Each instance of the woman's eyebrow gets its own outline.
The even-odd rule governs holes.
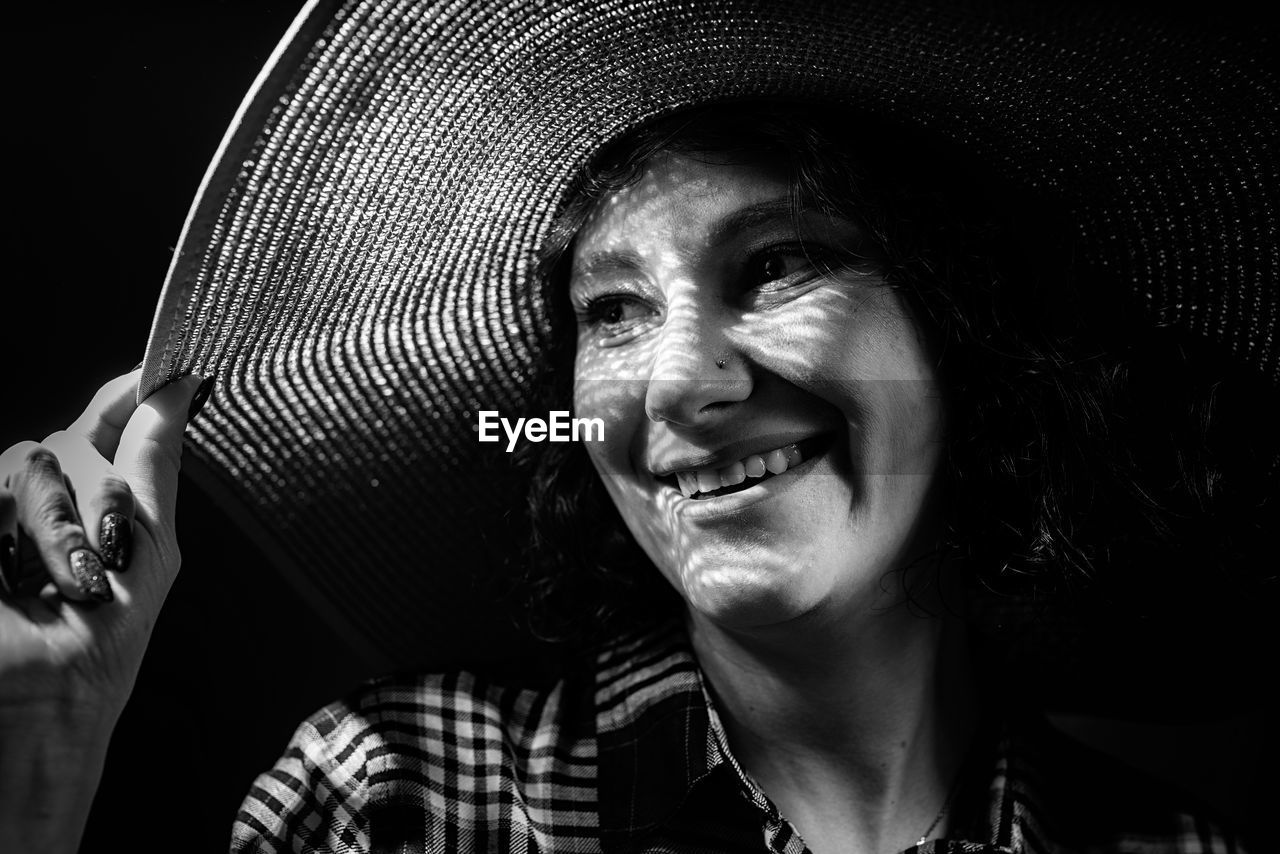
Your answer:
[[[571,271],[571,277],[596,276],[616,272],[633,272],[642,268],[643,264],[641,257],[635,252],[628,250],[607,250],[589,253],[585,258],[575,259]]]
[[[838,220],[841,224],[849,221],[802,202],[798,205],[791,197],[782,197],[745,206],[723,217],[714,224],[709,231],[708,242],[712,244],[722,243],[738,233],[774,223],[784,219],[790,226],[803,215],[818,214],[829,220]]]

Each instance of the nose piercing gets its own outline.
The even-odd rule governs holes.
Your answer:
[[[726,367],[727,362],[727,358],[720,358],[716,360],[716,364],[718,368],[723,369]]]

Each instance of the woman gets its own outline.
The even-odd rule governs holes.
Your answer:
[[[1031,743],[1052,757],[1050,786],[1062,767],[1050,740],[983,731],[978,693],[955,622],[902,607],[904,595],[929,614],[943,614],[950,567],[931,559],[951,532],[942,471],[955,411],[942,375],[956,332],[932,316],[927,294],[891,287],[895,245],[877,240],[873,205],[801,192],[760,147],[692,144],[677,134],[653,150],[629,143],[635,181],[613,182],[558,221],[571,241],[561,284],[578,318],[574,363],[574,409],[603,419],[607,438],[585,449],[628,530],[679,597],[688,619],[692,658],[667,631],[615,643],[548,691],[489,686],[467,675],[382,683],[306,725],[281,765],[250,796],[236,833],[242,845],[260,837],[318,846],[428,842],[446,850],[489,843],[592,846],[595,842],[720,848],[764,840],[778,850],[861,848],[893,850],[946,835],[983,844],[1040,846],[1121,845],[1136,832],[1175,845],[1183,818],[1135,804],[1116,827],[1101,820],[1081,843],[1075,805],[1059,794],[1045,815],[1025,806],[1030,790],[1008,785],[990,803],[1011,812],[991,822],[981,798],[995,761],[1032,768],[1036,755],[1010,745]],[[155,610],[176,567],[171,520],[178,430],[195,381],[181,381],[133,411],[130,376],[109,387],[68,437],[51,442],[64,469],[83,458],[79,485],[113,458],[138,503],[133,570],[128,576],[99,572],[73,531],[38,524],[42,503],[72,503],[43,452],[10,450],[10,490],[63,596],[74,600],[116,592],[118,611],[57,606],[74,632],[83,613],[108,631]],[[121,702],[140,651],[126,645],[97,719],[70,728],[91,753]],[[84,519],[133,514],[123,490],[78,490]],[[86,544],[116,563],[125,558],[110,542],[90,523]],[[27,695],[36,707],[60,693],[34,686]],[[594,697],[598,704],[585,718],[568,700]],[[670,726],[686,763],[670,763]],[[864,189],[817,179],[811,189]],[[1190,830],[1211,845],[1217,830]]]

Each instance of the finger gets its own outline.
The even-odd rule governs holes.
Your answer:
[[[113,596],[105,569],[90,545],[67,487],[57,456],[47,448],[32,441],[10,447],[0,458],[0,470],[8,473],[8,487],[16,500],[18,523],[35,546],[47,570],[61,593],[69,599],[111,601]]]
[[[0,578],[0,594],[11,599],[34,595],[45,586],[53,587],[49,574],[33,544],[24,537],[18,522],[17,500],[11,490],[0,487],[0,532]]]
[[[104,459],[110,460],[114,458],[124,429],[136,408],[136,391],[142,373],[139,369],[108,381],[98,390],[84,411],[67,430],[84,437]]]
[[[199,389],[203,394],[209,386],[199,376],[190,375],[157,391],[138,406],[124,429],[114,461],[115,468],[131,485],[138,508],[146,510],[153,519],[171,530],[173,526],[184,430],[192,403]]]
[[[132,490],[123,475],[99,455],[95,447],[80,435],[69,431],[61,431],[46,438],[43,444],[57,456],[67,482],[68,490],[92,548],[96,551],[106,568],[121,571],[127,569],[132,543],[132,528],[135,506]]]

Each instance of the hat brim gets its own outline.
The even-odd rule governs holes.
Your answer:
[[[645,122],[690,107],[730,99],[793,98],[848,105],[949,139],[1019,185],[1068,209],[1091,270],[1110,277],[1158,323],[1174,323],[1220,342],[1247,367],[1276,382],[1279,249],[1273,201],[1277,184],[1274,84],[1267,66],[1240,46],[1090,9],[853,4],[601,2],[560,4],[553,15],[539,4],[313,2],[303,10],[249,93],[204,180],[183,232],[153,323],[139,397],[190,371],[217,376],[218,389],[190,433],[191,471],[374,667],[435,667],[507,656],[516,634],[496,616],[491,596],[518,553],[509,534],[520,511],[522,482],[502,447],[475,441],[477,411],[526,413],[531,373],[552,332],[534,264],[576,173],[595,151]]]

